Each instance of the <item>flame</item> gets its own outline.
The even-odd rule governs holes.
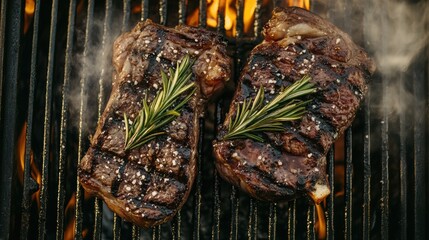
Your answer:
[[[207,18],[206,20],[207,26],[215,28],[218,26],[218,13],[223,12],[225,17],[224,28],[226,32],[227,36],[236,36],[237,2],[233,0],[207,0]],[[256,7],[256,0],[246,0],[244,4],[243,15],[243,27],[244,33],[248,33],[253,25],[254,19],[254,15]],[[199,22],[199,10],[197,7],[192,13],[188,15],[186,24],[193,26],[197,26]],[[263,0],[263,6],[268,4],[269,0]]]
[[[320,204],[316,204],[316,215],[315,230],[317,234],[318,239],[326,239],[327,235],[326,228],[326,223],[324,211],[321,205]]]
[[[224,28],[226,32],[227,36],[236,36],[237,4],[238,6],[237,0],[207,0],[207,15],[206,22],[208,27],[216,28],[218,25],[218,13],[220,12],[224,13],[225,19]],[[243,19],[243,27],[244,33],[249,33],[253,24],[254,20],[254,16],[256,8],[256,0],[244,0]],[[300,7],[309,10],[310,8],[310,0],[285,0],[283,5]],[[199,9],[197,8],[192,13],[188,15],[186,23],[191,26],[198,26],[199,20]],[[270,0],[263,0],[262,6],[267,6]]]
[[[64,239],[67,240],[75,239],[74,231],[76,222],[75,212],[76,202],[76,193],[73,193],[68,202],[65,209],[65,218],[67,223],[66,226],[64,233]],[[85,238],[88,232],[88,228],[86,228],[82,230],[82,238]],[[93,197],[85,192],[84,193],[84,199],[87,200]]]
[[[25,1],[24,18],[24,32],[25,34],[28,30],[33,18],[35,9],[35,1],[33,0],[27,0]]]
[[[287,5],[288,6],[294,6],[307,9],[308,10],[310,10],[310,0],[285,0],[285,2]]]
[[[18,138],[17,146],[18,166],[17,168],[19,181],[23,185],[24,180],[24,176],[25,154],[25,149],[27,125],[26,121],[23,126],[20,134]],[[39,186],[41,186],[41,182],[42,178],[41,174],[37,166],[34,162],[33,150],[30,150],[30,163],[31,177],[36,181]],[[32,194],[32,201],[36,201],[38,206],[39,209],[40,207],[40,198],[39,200],[40,192],[40,188],[36,192]]]
[[[76,196],[74,192],[66,206],[65,211],[65,215],[66,219],[70,219],[68,222],[64,232],[64,238],[65,240],[70,239],[74,239],[74,234],[75,222],[75,213],[74,215],[76,202]]]

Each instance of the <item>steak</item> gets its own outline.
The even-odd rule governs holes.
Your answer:
[[[184,203],[189,195],[195,177],[199,129],[198,120],[203,116],[206,103],[216,92],[220,91],[230,76],[231,59],[226,55],[226,43],[220,36],[207,30],[180,25],[173,29],[161,26],[147,20],[137,24],[132,30],[118,37],[113,46],[113,62],[115,70],[110,97],[91,141],[89,149],[81,161],[78,172],[80,182],[85,190],[103,199],[109,207],[121,217],[142,227],[149,227],[163,223],[171,219]],[[138,148],[125,151],[124,144],[125,131],[124,112],[132,122],[142,108],[143,98],[149,102],[154,98],[162,86],[161,71],[168,73],[168,69],[173,68],[186,54],[195,60],[192,68],[193,74],[191,81],[196,82],[196,92],[188,103],[183,106],[179,117],[163,127],[164,134]]]
[[[224,123],[219,128],[217,140],[214,141],[214,151],[216,158],[216,168],[223,178],[258,199],[269,201],[286,201],[302,195],[309,195],[316,204],[322,201],[330,192],[326,171],[326,155],[331,145],[351,124],[367,90],[367,85],[375,69],[374,63],[361,48],[356,45],[348,35],[324,19],[303,9],[302,8],[275,8],[272,17],[263,29],[264,40],[252,50],[248,60],[241,74],[237,88]],[[317,92],[304,99],[310,101],[306,106],[306,112],[301,119],[285,123],[285,131],[262,133],[263,143],[251,139],[223,140],[228,128],[228,124],[236,115],[237,102],[254,99],[259,87],[264,86],[264,99],[271,100],[285,88],[307,75],[311,77],[311,81],[317,88]]]

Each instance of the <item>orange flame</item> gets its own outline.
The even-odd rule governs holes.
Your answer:
[[[64,239],[66,240],[70,239],[74,239],[74,235],[75,219],[75,214],[74,214],[76,202],[76,196],[74,192],[66,206],[65,213],[66,220],[67,219],[71,218],[70,219],[67,224],[66,228],[64,232]]]
[[[68,221],[67,220],[67,225],[64,232],[64,239],[67,240],[75,239],[74,231],[76,222],[75,215],[76,198],[76,194],[74,192],[66,206],[65,211],[65,216]],[[86,228],[82,230],[82,239],[83,237],[84,239],[88,232],[88,228]]]
[[[25,6],[24,23],[24,33],[26,33],[28,31],[29,27],[34,15],[35,8],[35,4],[34,0],[26,0],[25,2]]]
[[[317,234],[318,239],[326,239],[327,235],[326,228],[326,223],[324,210],[320,204],[316,204],[316,215],[315,230]]]
[[[232,0],[207,0],[207,18],[206,20],[207,26],[214,28],[218,26],[218,16],[219,12],[223,13],[225,17],[224,26],[225,31],[228,36],[236,36],[237,5],[236,1]],[[248,33],[252,26],[254,21],[254,15],[256,7],[256,0],[246,0],[243,11],[243,23],[244,33]],[[187,20],[187,24],[193,26],[197,26],[199,22],[199,9],[197,9],[188,16]],[[269,0],[264,0],[263,5],[267,4]]]
[[[67,224],[64,233],[64,239],[67,240],[75,239],[75,232],[74,232],[76,221],[75,213],[76,203],[76,193],[73,193],[68,202],[65,209],[65,217]],[[86,228],[82,230],[82,239],[83,237],[84,239],[88,232],[88,228]],[[91,198],[91,195],[90,195],[85,192],[84,193],[84,199],[87,200]]]
[[[310,8],[310,0],[285,0],[285,1],[287,4],[287,6],[294,6],[307,9],[308,11]]]
[[[24,180],[24,176],[25,154],[25,144],[27,127],[27,123],[24,123],[24,124],[18,139],[17,146],[18,165],[17,169],[18,173],[18,177],[21,184],[23,184]],[[31,149],[30,154],[30,161],[31,177],[36,181],[39,186],[41,186],[41,181],[42,177],[40,172],[37,166],[34,162],[34,159],[33,152]],[[32,196],[32,200],[37,202],[38,207],[40,208],[40,202],[39,198],[40,194],[40,189],[33,193]]]
[[[237,14],[237,4],[238,4],[236,0],[207,0],[207,16],[206,20],[207,26],[215,28],[218,26],[218,13],[220,12],[224,14],[225,18],[224,28],[226,32],[227,36],[236,36]],[[244,33],[249,33],[251,28],[254,23],[254,16],[256,8],[256,0],[244,0],[243,19],[243,27]],[[284,4],[288,6],[295,6],[303,8],[310,9],[310,0],[285,0]],[[197,7],[192,13],[188,15],[186,24],[193,26],[197,26],[199,22],[199,10]],[[262,6],[266,6],[269,2],[269,0],[263,0]]]

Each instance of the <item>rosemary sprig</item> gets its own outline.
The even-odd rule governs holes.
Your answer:
[[[231,118],[228,127],[228,132],[223,138],[224,140],[228,140],[244,138],[249,138],[263,143],[263,138],[256,134],[259,132],[265,132],[282,131],[285,129],[283,123],[289,121],[300,119],[305,112],[305,105],[311,100],[305,101],[299,100],[298,98],[316,91],[316,89],[313,84],[309,82],[311,78],[305,75],[302,79],[292,84],[277,96],[267,103],[264,102],[264,88],[261,86],[253,100],[244,100],[242,104],[237,104],[237,108],[235,116]]]
[[[128,124],[128,116],[124,113],[125,128],[125,142],[124,146],[125,150],[129,150],[139,147],[152,140],[156,137],[165,133],[159,129],[174,120],[176,117],[180,116],[180,110],[191,98],[195,91],[195,82],[188,82],[192,75],[191,69],[193,62],[187,54],[177,65],[175,72],[170,67],[169,71],[170,77],[161,70],[162,82],[162,90],[158,92],[153,101],[149,103],[146,95],[142,102],[143,107],[142,108],[132,124]],[[177,101],[184,93],[188,93],[182,100],[177,103]]]

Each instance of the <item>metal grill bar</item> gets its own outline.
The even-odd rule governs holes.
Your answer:
[[[262,0],[256,0],[256,4],[254,18],[255,16],[254,25],[254,36],[256,39],[260,37],[261,35],[262,24],[261,21],[261,16]]]
[[[244,19],[243,21],[244,11],[244,0],[238,0],[237,3],[237,9],[236,26],[236,37],[237,41],[241,39],[243,37]]]
[[[232,240],[238,239],[238,229],[239,217],[238,213],[239,209],[239,203],[237,193],[238,195],[236,187],[232,187],[231,190],[230,203],[231,201],[231,218],[230,223],[231,221],[230,230],[230,235],[229,239]]]
[[[310,205],[308,206],[307,215],[307,226],[307,240],[315,240],[316,238],[315,230],[314,226],[315,220],[315,207],[314,205]]]
[[[381,157],[380,161],[381,163],[381,194],[380,204],[381,212],[381,235],[382,239],[389,239],[389,134],[389,118],[388,113],[385,107],[382,109],[381,124]],[[391,79],[387,76],[383,76],[381,86],[383,95],[387,97],[388,91],[388,83]],[[388,29],[389,24],[387,23],[385,18],[383,17],[380,22],[383,30],[382,36],[388,36],[390,29]],[[382,4],[383,6],[387,6],[390,4],[386,1],[382,1],[376,4]],[[384,48],[383,45],[381,51],[386,52],[385,46]],[[386,13],[383,14],[387,17]],[[381,7],[380,5],[376,7]]]
[[[335,164],[334,159],[335,151],[334,146],[332,146],[328,153],[327,158],[327,171],[329,183],[330,188],[331,192],[326,201],[327,202],[326,207],[325,216],[326,214],[326,229],[327,239],[334,239],[335,237],[335,220],[334,216],[335,210],[335,202],[334,204],[335,196],[335,173],[334,168]]]
[[[248,227],[248,239],[257,239],[258,234],[258,203],[256,199],[251,198],[250,201],[249,208]]]
[[[110,41],[108,43],[108,37],[111,32],[112,16],[112,0],[107,0],[105,4],[105,16],[103,30],[102,45],[101,43],[102,51],[102,56],[104,60],[107,56],[107,49],[109,49]],[[103,203],[101,199],[95,197],[94,202],[94,212],[95,216],[94,221],[94,239],[101,239],[102,233]],[[100,76],[99,83],[98,106],[98,119],[101,117],[103,109],[104,104],[104,88],[106,83],[106,79],[110,77],[109,71],[103,65]]]
[[[217,27],[217,32],[223,36],[225,36],[225,27],[224,29],[225,23],[225,4],[219,4],[218,12]],[[219,124],[223,123],[221,122],[217,123]],[[221,107],[220,104],[219,107]],[[218,124],[217,126],[219,126]]]
[[[370,112],[370,102],[369,100],[371,96],[371,91],[369,88],[364,105],[364,132],[363,130],[364,137],[363,141],[364,145],[363,159],[364,163],[363,175],[364,175],[363,208],[363,239],[370,239],[371,221],[371,159],[370,154],[371,150],[370,139],[370,121],[371,117]]]
[[[49,41],[48,60],[48,64],[46,82],[45,112],[44,119],[43,151],[42,160],[42,183],[40,187],[40,200],[39,223],[39,232],[38,239],[45,239],[46,229],[46,218],[48,195],[48,181],[49,169],[50,147],[51,121],[52,88],[55,50],[55,46],[56,42],[55,40],[56,34],[57,20],[58,4],[58,0],[54,0],[52,3],[51,17],[50,36]]]
[[[197,165],[198,167],[195,185],[196,189],[194,196],[194,202],[193,225],[193,238],[196,239],[200,239],[201,214],[201,204],[202,198],[201,194],[202,182],[202,174],[201,170],[202,166],[203,151],[204,145],[204,125],[205,127],[204,119],[200,118],[199,121],[199,137],[198,141],[199,145],[198,144]]]
[[[178,15],[179,17],[179,24],[185,24],[186,20],[187,13],[186,8],[186,0],[180,0],[179,3]]]
[[[400,152],[399,156],[400,184],[400,196],[401,204],[400,209],[401,235],[401,239],[407,239],[407,223],[408,225],[407,216],[407,210],[408,206],[407,201],[408,192],[407,187],[408,182],[407,181],[408,177],[407,176],[407,159],[406,155],[407,151],[406,147],[407,143],[406,144],[407,139],[406,130],[407,129],[406,122],[406,113],[402,112],[399,117],[400,137]],[[404,86],[404,77],[401,73],[400,80],[401,86]],[[399,93],[399,98],[403,99],[404,91],[402,88]]]
[[[269,240],[274,239],[276,239],[277,221],[277,203],[270,203],[269,209],[269,213],[268,220],[269,221],[268,226],[268,238]]]
[[[138,226],[134,225],[133,224],[132,231],[132,239],[135,240],[140,239],[140,230]]]
[[[288,219],[288,239],[290,240],[294,240],[296,237],[296,231],[295,227],[296,221],[296,200],[294,200],[288,203],[289,206],[288,209],[288,215],[287,213]]]
[[[381,139],[382,143],[381,148],[381,162],[382,168],[381,179],[382,177],[381,184],[381,193],[382,195],[380,200],[381,214],[381,234],[383,239],[388,239],[389,233],[389,210],[388,206],[389,200],[389,142],[388,144],[389,139],[388,132],[389,132],[388,123],[389,118],[386,111],[384,109],[381,124],[382,124],[381,129]],[[387,91],[387,80],[386,77],[383,81],[383,86],[384,94],[388,94]]]
[[[254,209],[255,201],[252,197],[250,200],[249,207],[249,211],[248,209],[249,214],[247,222],[248,222],[247,231],[248,240],[249,239],[253,239],[253,230],[252,232],[253,226],[253,213]]]
[[[167,21],[167,1],[165,0],[160,0],[159,2],[160,6],[159,10],[160,18],[160,24],[165,25],[166,25]]]
[[[205,28],[207,25],[207,21],[206,23],[207,17],[207,4],[206,0],[199,0],[199,27],[201,27]]]
[[[122,221],[120,217],[115,213],[113,215],[113,239],[118,240],[122,239],[121,238],[121,223]]]
[[[65,184],[64,180],[65,176],[65,168],[67,152],[67,134],[68,118],[67,114],[69,103],[67,99],[69,92],[71,72],[71,66],[74,42],[75,14],[76,16],[76,0],[70,1],[67,34],[67,40],[65,54],[65,58],[63,88],[62,94],[60,135],[58,167],[58,185],[57,208],[57,218],[56,239],[64,239],[64,212],[65,190]]]
[[[413,211],[414,221],[414,239],[427,239],[427,226],[428,222],[427,211],[428,199],[427,201],[428,177],[428,159],[426,153],[428,144],[427,140],[428,126],[428,109],[429,111],[427,88],[428,90],[427,81],[423,81],[425,78],[425,74],[420,69],[428,66],[428,63],[418,63],[416,70],[413,70],[412,77],[414,79],[413,83],[414,101],[414,154],[414,180],[415,184],[414,189],[414,207]],[[428,79],[428,75],[426,75],[426,79]]]
[[[345,229],[344,233],[345,235],[345,239],[352,239],[352,210],[353,196],[352,192],[353,188],[353,172],[352,149],[352,129],[350,128],[345,131],[345,213],[344,211],[345,219]]]
[[[30,224],[31,198],[32,193],[38,189],[37,185],[31,177],[30,169],[31,159],[32,130],[33,128],[33,114],[35,89],[36,73],[36,66],[38,47],[39,26],[40,6],[40,1],[36,1],[35,6],[33,33],[32,43],[31,64],[30,76],[29,85],[29,90],[27,120],[27,124],[25,142],[25,160],[24,165],[23,188],[22,210],[21,219],[21,230],[20,228],[21,239],[28,239],[28,228]]]
[[[213,193],[214,191],[213,214],[212,239],[212,240],[216,240],[220,239],[220,220],[221,210],[220,197],[221,191],[220,189],[219,176],[216,170],[213,173],[214,188]],[[223,121],[224,112],[222,110],[222,105],[223,101],[221,100],[216,104],[215,115],[214,113],[215,119],[215,126],[214,131],[215,137],[217,134],[217,129],[216,127],[221,125]],[[221,24],[224,20],[223,14],[222,16],[219,16],[218,21],[218,33],[222,29],[224,29],[219,26],[224,26]],[[221,9],[218,14],[221,14]]]
[[[173,223],[172,236],[173,236],[172,239],[175,239],[180,240],[181,238],[181,211],[183,210],[180,210],[176,215]]]
[[[83,72],[80,81],[80,108],[79,112],[78,147],[78,153],[77,164],[79,165],[81,161],[84,150],[82,145],[83,143],[83,125],[87,109],[85,98],[85,96],[88,90],[87,81],[88,76],[87,75],[89,64],[89,53],[90,43],[92,39],[91,35],[93,26],[94,10],[95,1],[89,0],[87,10],[86,23],[85,38],[83,54]],[[76,198],[75,219],[74,235],[76,239],[82,239],[82,234],[83,208],[83,189],[79,182],[78,175],[76,178]]]
[[[149,8],[149,0],[142,0],[141,7],[142,8],[141,15],[141,20],[143,21],[147,19],[148,18]]]
[[[3,62],[3,57],[6,64],[1,66],[2,68],[0,76],[4,77],[4,83],[1,79],[1,92],[3,100],[1,100],[1,127],[2,141],[0,171],[1,186],[0,207],[0,231],[5,238],[9,238],[11,223],[11,209],[14,203],[12,203],[12,184],[14,180],[13,170],[15,169],[14,152],[10,149],[15,149],[16,135],[16,110],[17,93],[18,71],[21,37],[20,33],[21,26],[22,2],[18,1],[8,2],[2,1],[1,10],[2,15],[1,19],[2,29],[6,34],[4,39],[4,43],[0,42],[2,48],[0,58]]]
[[[130,23],[131,5],[131,0],[123,0],[123,13],[122,32],[128,31],[129,25],[130,27]]]

